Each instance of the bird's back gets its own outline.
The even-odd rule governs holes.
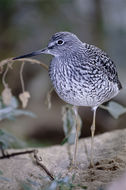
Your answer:
[[[119,80],[117,71],[116,66],[109,56],[103,51],[99,48],[93,45],[85,44],[83,45],[85,46],[87,50],[88,48],[87,55],[89,57],[89,61],[91,58],[91,63],[93,58],[94,60],[94,64],[99,67],[100,65],[100,69],[105,73],[106,73],[107,76],[109,81],[113,81],[111,82],[119,84],[118,85],[119,91],[122,87],[122,86]]]

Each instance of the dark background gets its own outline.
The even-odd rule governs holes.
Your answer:
[[[126,91],[125,87],[126,79],[126,63],[125,65],[126,57],[126,0],[0,0],[0,60],[28,53],[42,48],[47,45],[48,41],[53,33],[60,31],[69,31],[74,33],[83,41],[97,46],[106,51],[115,62],[118,70],[119,76],[124,88],[114,99],[126,107],[126,102],[125,97]],[[48,110],[45,104],[46,95],[51,85],[48,74],[44,69],[37,65],[26,64],[24,70],[23,74],[25,81],[25,89],[29,91],[31,95],[31,97],[28,109],[37,114],[37,119],[33,119],[25,117],[18,118],[14,121],[3,121],[0,126],[1,128],[5,128],[17,136],[30,141],[33,146],[37,143],[48,145],[49,144],[61,143],[63,137],[61,108],[65,103],[59,99],[54,91],[52,95],[52,109]],[[97,129],[96,134],[119,128],[120,129],[125,127],[126,114],[122,115],[117,121],[109,115],[109,113],[104,110],[98,109],[97,116],[96,127]],[[13,94],[16,96],[21,92],[21,86],[19,78],[19,74],[20,64],[14,66],[13,70],[9,71],[7,78],[9,85],[12,89]],[[82,136],[90,136],[90,127],[92,120],[92,113],[90,108],[81,108],[79,110],[83,123]],[[36,58],[49,65],[51,58],[52,57],[43,55]],[[0,90],[3,89],[2,83],[0,83]]]

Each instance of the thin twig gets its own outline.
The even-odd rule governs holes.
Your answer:
[[[2,67],[7,64],[11,61],[13,63],[20,62],[25,61],[23,62],[28,62],[32,64],[38,64],[42,66],[42,67],[48,71],[48,65],[47,65],[41,61],[34,59],[27,58],[19,59],[14,61],[13,58],[10,58],[0,61],[0,67]]]
[[[8,85],[5,80],[7,73],[9,69],[8,64],[2,78],[2,82],[4,86],[4,88],[8,87]]]
[[[39,166],[44,170],[51,180],[52,182],[54,179],[54,177],[53,176],[46,167],[46,166],[41,163],[42,159],[41,157],[38,157],[37,152],[38,154],[38,150],[34,150],[34,157],[37,165]]]
[[[27,58],[24,58],[20,59],[14,61],[17,62],[15,61],[21,62],[22,61],[31,63],[32,64],[39,64],[40,65],[47,70],[48,70],[48,65],[47,65],[44,63],[38,60],[34,59]]]
[[[35,150],[26,150],[28,151],[15,152],[10,154],[6,154],[5,156],[5,154],[1,156],[0,155],[0,159],[4,159],[16,156],[24,154],[29,154],[34,153]]]
[[[5,89],[6,87],[7,89],[8,85],[5,80],[7,74],[9,69],[12,69],[13,62],[9,60],[8,59],[8,64],[7,65],[4,73],[2,77],[2,82],[4,86]],[[1,62],[0,61],[0,63],[1,63]]]
[[[23,60],[23,62],[20,69],[20,78],[22,89],[23,93],[25,90],[24,83],[23,74],[23,70],[25,62]]]
[[[47,102],[48,109],[51,109],[51,95],[54,89],[55,88],[51,87],[47,94],[46,99],[46,104]]]
[[[9,59],[5,59],[1,61],[0,62],[0,67],[2,67],[7,64],[11,61],[12,62],[13,61],[12,58],[7,58]]]

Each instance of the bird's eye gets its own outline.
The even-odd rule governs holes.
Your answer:
[[[60,45],[61,45],[65,42],[62,40],[58,40],[57,44]]]

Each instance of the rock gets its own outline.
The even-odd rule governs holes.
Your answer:
[[[38,156],[42,157],[41,163],[43,163],[53,176],[57,176],[61,175],[63,177],[68,176],[71,178],[74,174],[75,177],[72,183],[75,185],[75,189],[81,189],[83,188],[78,186],[86,186],[88,190],[98,190],[98,188],[103,187],[111,182],[118,177],[121,176],[126,169],[126,129],[114,131],[100,135],[96,136],[94,140],[94,156],[95,168],[89,168],[90,154],[90,138],[83,139],[79,140],[78,146],[77,157],[77,168],[73,169],[69,168],[71,160],[73,154],[73,150],[74,146],[68,147],[67,145],[61,146],[56,146],[45,148],[38,148]],[[4,159],[0,160],[0,190],[20,190],[24,188],[20,185],[24,182],[28,182],[32,183],[32,187],[37,190],[41,189],[37,187],[43,186],[40,188],[43,189],[45,184],[47,184],[51,181],[46,177],[47,175],[42,169],[41,167],[37,166],[35,160],[31,154],[24,155],[21,155],[9,158],[10,159]],[[16,152],[21,151],[25,151],[21,149],[22,150],[8,150],[8,153]]]

